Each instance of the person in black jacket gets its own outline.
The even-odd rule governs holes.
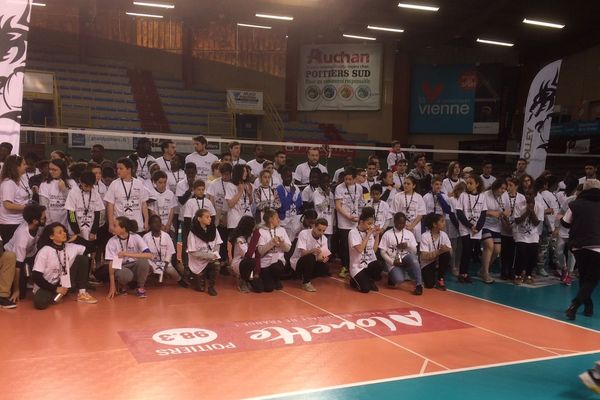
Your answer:
[[[584,184],[583,190],[577,198],[569,204],[569,209],[565,214],[561,222],[565,226],[570,228],[569,239],[569,246],[573,252],[579,272],[580,284],[579,290],[565,314],[569,320],[575,320],[577,311],[580,305],[584,304],[584,316],[593,316],[593,305],[591,296],[600,279],[600,181],[593,179],[589,179]]]

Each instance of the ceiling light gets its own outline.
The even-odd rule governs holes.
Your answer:
[[[32,5],[35,6],[45,7],[46,5],[45,3],[33,2]]]
[[[402,29],[395,28],[376,26],[368,25],[367,29],[375,30],[386,31],[399,33],[403,33],[405,31]]]
[[[254,28],[261,29],[271,29],[273,28],[269,26],[255,25],[253,24],[237,23],[237,26]]]
[[[377,39],[373,37],[361,36],[349,34],[343,34],[343,37],[357,39],[366,40],[370,40],[374,41]]]
[[[439,7],[433,6],[420,5],[414,4],[404,3],[400,3],[399,2],[398,7],[410,9],[420,10],[425,11],[430,11],[437,12],[439,9]]]
[[[294,18],[291,16],[283,16],[264,14],[259,13],[255,14],[256,17],[281,20],[289,21],[293,21]]]
[[[505,42],[490,40],[483,39],[477,38],[477,40],[476,41],[480,43],[496,45],[510,47],[514,46],[514,43]]]
[[[546,27],[560,29],[564,29],[565,25],[554,23],[546,22],[542,21],[532,20],[526,18],[521,22],[528,24],[541,26]]]
[[[133,3],[134,5],[152,7],[160,8],[171,9],[175,8],[175,4],[163,3],[145,2],[135,1]]]
[[[161,15],[150,14],[131,12],[126,12],[127,15],[134,16],[144,17],[155,18],[163,18],[163,16]]]

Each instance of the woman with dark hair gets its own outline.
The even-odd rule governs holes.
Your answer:
[[[34,283],[34,307],[41,310],[45,309],[50,305],[57,302],[68,293],[70,287],[78,290],[77,302],[94,304],[98,301],[86,291],[89,273],[89,258],[85,255],[86,247],[72,243],[67,243],[67,232],[65,226],[56,221],[45,227],[38,242],[38,252],[35,258],[32,276]]]
[[[233,167],[231,182],[225,183],[226,188],[225,199],[227,202],[228,207],[227,220],[227,228],[232,229],[236,227],[240,219],[245,215],[252,216],[253,190],[250,181],[250,174],[247,167],[243,164],[238,164]]]
[[[515,242],[513,237],[514,217],[514,212],[517,205],[525,203],[525,199],[524,195],[518,192],[519,179],[511,177],[506,178],[507,191],[500,197],[504,207],[504,211],[500,217],[501,225],[501,280],[510,280],[514,279],[515,273]]]
[[[534,189],[534,180],[532,176],[527,174],[523,174],[519,179],[519,193],[526,195],[526,194]]]
[[[289,251],[291,247],[291,242],[284,228],[280,226],[280,220],[277,211],[269,209],[265,210],[263,218],[264,224],[259,230],[260,236],[258,243],[258,252],[260,256],[260,263],[261,269],[259,273],[260,281],[255,283],[256,291],[272,292],[274,290],[282,290],[282,285],[280,279],[284,271],[285,253]]]
[[[58,222],[68,227],[68,211],[64,208],[69,192],[76,184],[69,176],[67,170],[67,165],[65,161],[61,159],[52,159],[49,164],[49,175],[46,181],[41,184],[39,189],[40,203],[46,207],[47,211],[47,223]]]
[[[207,209],[198,209],[193,219],[187,241],[187,252],[189,256],[189,268],[194,275],[195,283],[195,290],[202,292],[206,289],[207,293],[211,296],[217,296],[215,288],[216,278],[219,265],[218,261],[220,257],[219,251],[220,246],[223,242],[212,219],[211,214]]]
[[[426,218],[425,223],[428,229],[423,235],[420,245],[420,255],[421,273],[426,288],[436,288],[443,291],[446,291],[445,278],[445,273],[451,262],[452,246],[449,238],[445,231],[446,220],[442,215],[436,214],[429,214]]]
[[[106,246],[105,258],[109,263],[109,279],[110,285],[108,299],[120,294],[127,294],[127,286],[135,279],[137,286],[136,294],[140,298],[146,298],[145,283],[150,270],[149,260],[154,257],[142,237],[137,234],[138,228],[136,221],[123,216],[116,217],[113,231],[115,235],[108,242]],[[118,288],[115,283],[115,277],[119,284]]]
[[[484,198],[487,206],[486,217],[482,233],[483,250],[482,259],[482,267],[480,271],[480,277],[486,283],[490,284],[494,282],[489,273],[490,267],[501,252],[501,217],[505,210],[506,206],[502,200],[502,196],[506,190],[506,182],[501,179],[497,179],[491,186],[490,190],[484,192]]]
[[[380,180],[383,191],[381,198],[381,200],[387,202],[389,206],[391,206],[397,191],[394,181],[394,175],[393,171],[389,170],[384,170],[380,175],[379,180]]]
[[[248,254],[249,244],[256,225],[253,217],[247,216],[243,216],[240,221],[237,227],[231,231],[227,245],[227,251],[229,263],[235,274],[239,277],[238,282],[238,290],[243,293],[250,293],[252,286],[252,273],[257,261],[254,258],[254,254]]]
[[[27,167],[25,161],[21,156],[15,155],[11,155],[6,158],[0,174],[0,236],[4,243],[8,243],[18,227],[23,221],[22,211],[31,199],[31,192],[28,185],[23,184],[23,177]]]
[[[379,232],[374,225],[375,221],[375,210],[370,207],[364,207],[358,219],[358,225],[349,231],[348,238],[349,256],[350,286],[362,293],[367,293],[370,291],[380,291],[374,282],[381,279],[381,274],[385,267],[384,262],[377,260],[376,254],[379,244]]]
[[[461,167],[459,161],[452,161],[449,165],[447,170],[446,177],[442,182],[442,190],[446,195],[450,196],[453,192],[455,186],[460,182],[464,182],[461,177]]]

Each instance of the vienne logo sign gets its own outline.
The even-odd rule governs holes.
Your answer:
[[[298,316],[280,319],[236,322],[205,327],[175,328],[168,329],[118,332],[138,362],[150,362],[211,355],[226,354],[233,352],[260,350],[283,347],[372,338],[376,336],[395,336],[466,328],[468,325],[426,310],[401,308],[399,309],[368,311],[342,314],[337,317],[330,315],[320,315]]]

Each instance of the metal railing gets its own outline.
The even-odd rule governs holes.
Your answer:
[[[261,131],[260,139],[268,139],[278,141],[284,141],[284,124],[282,119],[273,102],[269,96],[265,92],[264,97],[264,111],[265,111],[263,128],[267,128]]]

